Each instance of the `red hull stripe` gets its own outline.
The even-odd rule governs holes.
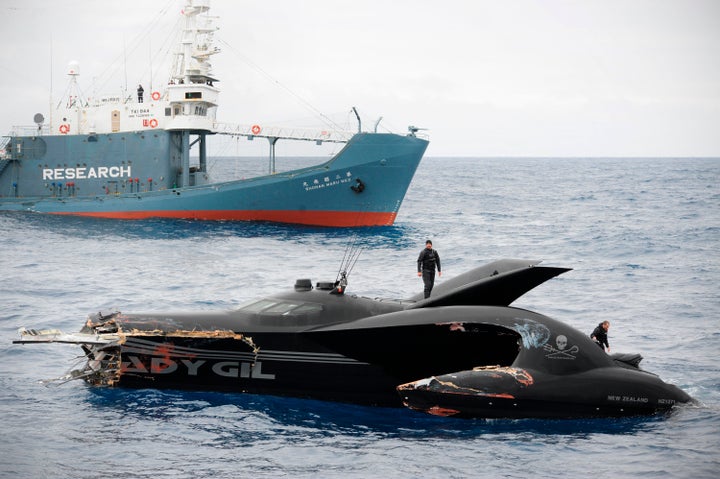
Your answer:
[[[264,210],[197,210],[189,211],[168,210],[164,211],[135,211],[113,212],[92,212],[54,213],[52,214],[103,218],[124,219],[169,218],[203,220],[267,221],[272,222],[337,227],[372,226],[391,226],[394,222],[397,214],[393,212],[323,211]]]

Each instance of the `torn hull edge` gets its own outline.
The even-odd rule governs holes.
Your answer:
[[[117,313],[105,316],[92,315],[79,333],[63,333],[57,330],[21,330],[21,339],[13,342],[22,344],[58,342],[80,345],[86,360],[84,365],[55,380],[61,383],[80,378],[92,386],[186,389],[257,393],[396,407],[401,405],[394,388],[400,382],[382,367],[349,357],[324,347],[300,332],[254,331],[252,336],[210,326],[205,329],[173,329],[179,326],[189,326],[176,318],[153,319],[143,323],[136,316]]]
[[[655,375],[639,369],[616,366],[596,369],[575,374],[556,376],[547,374],[528,367],[511,367],[487,366],[428,378],[400,385],[397,389],[406,407],[434,415],[470,418],[572,418],[619,417],[660,414],[670,412],[676,404],[692,402],[692,398],[680,389],[664,382]]]
[[[233,354],[245,361],[252,368],[256,362],[258,350],[251,338],[230,330],[194,331],[180,330],[174,331],[129,329],[125,331],[118,323],[121,313],[115,312],[108,315],[99,314],[90,316],[79,333],[66,333],[56,329],[40,330],[20,328],[19,332],[21,339],[12,342],[16,344],[52,343],[77,344],[82,348],[86,362],[81,368],[73,369],[63,376],[52,380],[63,383],[75,379],[82,379],[94,386],[114,386],[120,384],[121,378],[131,385],[134,377],[147,379],[153,375],[170,374],[178,368],[178,364],[185,364],[190,373],[196,372],[202,349],[197,348],[198,344],[205,343],[213,349],[219,345],[225,346],[229,351],[222,352],[223,359]],[[236,353],[238,342],[242,351]]]

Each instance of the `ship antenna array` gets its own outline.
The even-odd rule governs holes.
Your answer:
[[[355,266],[363,248],[360,242],[359,236],[356,234],[351,242],[346,247],[342,261],[336,279],[336,284],[340,286],[344,290],[347,285],[347,279]]]
[[[127,55],[133,56],[142,46],[150,43],[149,39],[158,35],[161,30],[168,30],[161,28],[162,19],[166,17],[169,10],[175,6],[175,0],[167,0],[165,6],[161,8],[155,16],[150,20],[139,34],[131,38],[129,44],[125,40],[123,35],[123,50],[115,57],[108,62],[107,66],[95,79],[97,89],[102,90],[106,87],[108,83],[114,79],[113,73],[120,68],[121,61],[125,76],[127,76]],[[168,33],[160,48],[156,50],[156,57],[164,52],[165,49],[169,50],[178,25],[182,22],[181,16],[178,16],[174,23],[174,27],[172,33]],[[126,77],[124,89],[127,90],[127,85],[128,81]],[[152,70],[150,74],[152,77]]]
[[[222,38],[217,40],[224,45],[245,63],[258,72],[270,81],[293,97],[306,108],[320,117],[328,126],[337,130],[342,130],[343,128],[313,105],[307,100],[282,83],[258,65],[242,54],[234,47]]]

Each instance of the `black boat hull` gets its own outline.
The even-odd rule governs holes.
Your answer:
[[[405,405],[410,408],[436,415],[472,418],[569,418],[614,417],[658,414],[669,411],[677,404],[691,402],[691,397],[675,386],[665,383],[652,373],[616,366],[612,366],[569,375],[550,375],[530,368],[502,367],[486,367],[438,376],[398,386],[398,391]]]
[[[534,312],[508,306],[518,296],[568,269],[537,266],[534,261],[502,260],[475,269],[440,284],[429,298],[415,297],[405,301],[374,299],[348,295],[342,282],[311,284],[309,279],[298,280],[294,291],[271,295],[249,303],[233,311],[92,315],[79,333],[66,334],[56,330],[22,330],[19,343],[61,342],[81,345],[88,360],[84,368],[70,372],[68,379],[84,379],[93,385],[219,390],[290,396],[384,406],[406,406],[436,414],[476,417],[573,417],[651,414],[691,400],[685,393],[638,368],[639,356],[615,360],[599,348],[587,335],[563,323]]]
[[[112,386],[139,388],[147,387],[241,392],[310,398],[384,406],[399,406],[400,402],[394,390],[399,381],[380,366],[362,362],[333,352],[311,342],[297,334],[254,334],[249,343],[232,338],[162,337],[134,338],[119,347],[121,362],[120,373],[112,378]],[[252,348],[255,343],[264,345],[258,352]]]
[[[290,396],[382,406],[401,407],[402,403],[396,392],[397,385],[428,375],[489,362],[509,364],[517,354],[516,336],[498,334],[497,328],[468,324],[460,331],[454,323],[436,323],[435,311],[424,310],[412,313],[413,323],[401,326],[363,328],[364,321],[349,329],[313,328],[303,331],[257,331],[185,330],[181,332],[158,334],[156,321],[145,316],[148,332],[137,331],[138,320],[115,319],[128,332],[118,344],[86,348],[86,353],[97,374],[89,373],[87,380],[93,384],[140,388],[144,387],[219,390]],[[409,312],[397,312],[381,316],[391,323],[399,317],[410,316]],[[182,324],[176,316],[174,324]],[[464,313],[457,311],[450,316]]]

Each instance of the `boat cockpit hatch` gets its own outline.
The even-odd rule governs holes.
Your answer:
[[[254,314],[278,316],[284,316],[307,315],[323,311],[323,305],[318,303],[269,299],[261,299],[247,304],[239,308],[239,311]]]

